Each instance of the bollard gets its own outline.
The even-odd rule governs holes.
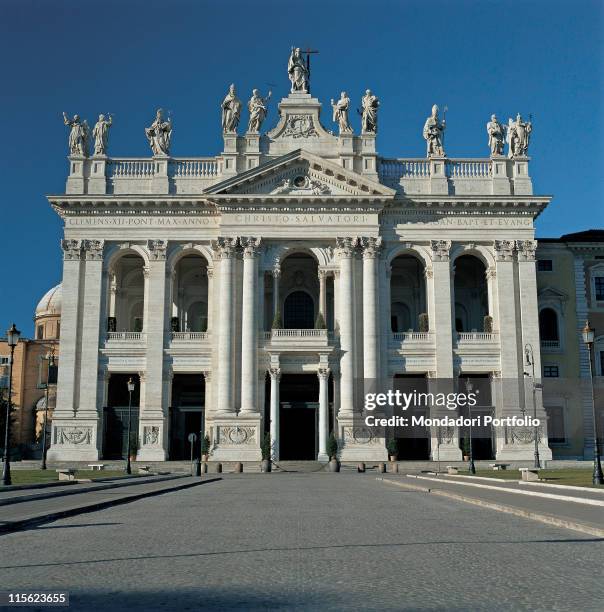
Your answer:
[[[206,474],[208,471],[208,466],[206,462],[203,462],[201,465],[201,472],[202,474]]]
[[[216,473],[222,473],[222,463],[216,463]]]
[[[385,473],[386,471],[386,467],[385,463],[379,463],[378,465],[378,469],[379,473]]]
[[[194,476],[201,476],[201,465],[199,459],[195,459],[191,466],[191,475]]]
[[[243,464],[240,462],[236,462],[235,465],[234,472],[237,473],[242,473],[243,471]]]
[[[357,467],[357,471],[360,473],[364,473],[366,470],[366,468],[365,463],[361,463],[363,462],[359,463]]]
[[[391,472],[394,473],[398,473],[399,471],[399,467],[397,462],[391,462]]]

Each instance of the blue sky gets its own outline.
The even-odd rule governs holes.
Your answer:
[[[245,101],[252,88],[273,89],[273,102],[288,94],[286,63],[291,44],[321,50],[313,60],[311,84],[314,94],[324,103],[323,123],[331,130],[329,99],[345,89],[356,104],[368,86],[381,98],[378,152],[386,156],[409,157],[426,155],[420,131],[433,103],[448,107],[447,154],[452,157],[480,157],[488,155],[484,126],[493,111],[503,120],[520,112],[533,117],[531,173],[537,193],[556,196],[538,222],[538,236],[550,236],[604,225],[603,35],[604,21],[603,3],[599,0],[477,1],[281,1],[232,2],[179,0],[163,1],[2,0],[0,7],[0,52],[3,80],[0,101],[2,125],[0,154],[2,179],[0,256],[4,274],[0,303],[0,331],[14,320],[26,335],[32,335],[32,314],[39,297],[61,278],[61,224],[43,195],[63,192],[67,170],[67,132],[60,113],[79,114],[91,122],[101,112],[114,114],[109,153],[118,156],[150,155],[143,128],[151,122],[156,106],[171,110],[174,123],[172,153],[176,156],[216,155],[221,149],[219,104],[230,83],[234,82]],[[264,127],[274,126],[276,116],[274,104]]]

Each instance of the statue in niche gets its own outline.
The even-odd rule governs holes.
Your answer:
[[[106,155],[107,151],[109,129],[112,124],[112,116],[108,115],[109,119],[105,119],[105,115],[99,114],[98,120],[93,129],[92,134],[95,140],[94,145],[94,155]]]
[[[291,85],[291,93],[298,92],[307,93],[308,89],[309,71],[305,62],[302,56],[300,48],[296,48],[292,47],[290,57],[288,63],[288,74]]]
[[[379,100],[368,88],[361,102],[362,110],[362,133],[377,133],[377,114],[379,106]]]
[[[427,144],[427,156],[445,156],[443,141],[444,133],[446,126],[445,118],[441,121],[438,116],[438,105],[433,105],[431,114],[426,121],[423,130],[423,136]]]
[[[333,121],[339,124],[339,134],[348,133],[352,133],[352,129],[349,123],[349,114],[350,100],[348,97],[346,92],[341,92],[341,98],[336,102],[332,98],[331,103],[333,111]]]
[[[151,126],[145,129],[145,133],[150,145],[153,155],[169,155],[169,150],[171,141],[172,129],[171,118],[164,122],[162,109],[158,109],[156,113],[156,117]]]
[[[221,105],[222,111],[222,125],[223,133],[231,133],[236,132],[239,123],[242,105],[241,101],[237,98],[234,84],[231,84],[228,92]]]
[[[491,156],[496,156],[503,155],[505,134],[505,128],[498,120],[495,114],[493,114],[490,121],[487,124],[488,141]]]
[[[87,121],[81,122],[78,114],[74,115],[73,119],[70,119],[64,111],[63,114],[64,124],[70,127],[69,142],[69,147],[70,155],[88,156],[87,139]]]
[[[524,122],[519,112],[514,122],[510,117],[508,124],[507,136],[508,148],[508,157],[526,156],[528,153],[528,149],[530,142],[530,135],[532,131],[532,122],[529,120],[528,122]]]
[[[261,97],[258,89],[254,89],[251,98],[248,103],[248,108],[250,115],[248,125],[248,132],[259,132],[268,112],[267,106],[273,92],[269,91],[266,98]]]

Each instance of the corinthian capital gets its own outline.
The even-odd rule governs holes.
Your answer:
[[[167,246],[167,240],[147,240],[147,247],[150,255],[150,259],[155,260],[165,260],[166,256]]]
[[[243,258],[253,258],[258,255],[261,243],[261,239],[254,237],[240,237],[239,239],[241,246],[243,250]]]
[[[496,253],[497,261],[512,261],[515,248],[515,244],[513,240],[494,240],[494,249]]]
[[[353,255],[354,251],[357,246],[359,241],[357,237],[337,237],[336,240],[336,244],[339,256],[342,257],[350,257]]]
[[[537,246],[537,241],[531,240],[516,240],[516,247],[519,260],[524,261],[535,261],[536,250]]]
[[[234,256],[237,248],[237,238],[220,237],[210,243],[215,253],[218,258],[229,258]]]
[[[379,253],[382,247],[382,237],[364,237],[359,240],[363,249],[363,258],[375,258]]]
[[[87,260],[103,260],[104,240],[83,240],[82,243],[82,247],[85,252],[85,256]]]
[[[451,240],[431,240],[431,244],[432,256],[433,261],[448,261],[451,247]]]
[[[82,253],[82,240],[72,240],[62,239],[61,242],[61,247],[64,253],[64,260],[70,260],[81,259]]]

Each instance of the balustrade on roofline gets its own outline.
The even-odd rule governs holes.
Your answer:
[[[213,178],[221,175],[222,171],[221,161],[215,158],[170,158],[168,163],[169,175],[175,178]],[[151,158],[113,158],[108,161],[109,177],[114,178],[139,179],[153,177],[157,172],[157,162]]]
[[[380,177],[384,180],[395,180],[413,178],[428,178],[431,176],[430,171],[430,159],[424,158],[418,158],[416,159],[380,159],[379,164],[379,171]],[[448,178],[456,178],[483,179],[492,177],[492,159],[445,159],[445,173]]]

